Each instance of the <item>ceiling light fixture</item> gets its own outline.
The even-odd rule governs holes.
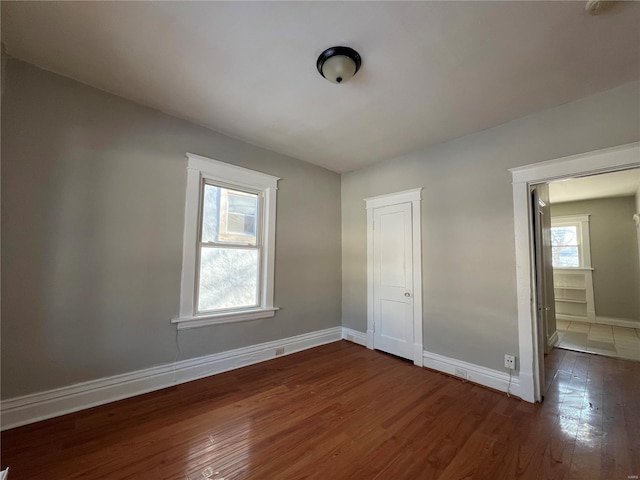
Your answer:
[[[591,15],[595,16],[599,15],[609,9],[613,6],[614,0],[588,0],[585,6],[585,10]]]
[[[359,54],[351,48],[342,46],[335,46],[327,49],[319,55],[317,62],[317,69],[322,76],[333,83],[345,83],[355,75],[360,68],[361,64],[361,58]]]

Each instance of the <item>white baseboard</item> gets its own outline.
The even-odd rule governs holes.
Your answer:
[[[100,379],[6,400],[0,402],[0,423],[2,431],[16,427],[153,391],[272,359],[276,356],[276,349],[283,348],[285,355],[343,339],[343,327],[334,327],[328,329],[232,350],[197,358],[180,361],[173,364],[167,364],[133,372]]]
[[[557,344],[559,339],[557,329],[548,339],[548,343],[549,347],[555,347]]]
[[[596,324],[601,324],[614,326],[634,328],[640,328],[640,321],[637,321],[630,319],[617,318],[613,317],[596,316]]]
[[[497,390],[506,392],[509,385],[509,374],[459,360],[426,351],[423,352],[424,367],[430,368],[436,370]],[[522,398],[519,378],[514,376],[511,380],[509,390],[509,394]]]
[[[356,331],[346,327],[342,327],[342,339],[348,340],[363,346],[367,347],[367,337],[366,333]]]
[[[556,313],[556,320],[562,320],[570,322],[572,321],[576,321],[584,323],[593,323],[586,317],[581,317],[573,315],[569,315],[558,313]]]

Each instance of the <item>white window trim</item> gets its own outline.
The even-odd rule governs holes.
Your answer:
[[[239,322],[273,317],[278,308],[273,305],[276,222],[276,197],[278,177],[222,162],[198,155],[187,153],[188,162],[184,233],[183,238],[183,255],[179,317],[171,320],[179,330],[219,324]],[[263,230],[263,254],[261,260],[261,278],[260,305],[255,308],[200,314],[196,314],[195,296],[197,271],[197,254],[200,204],[200,189],[204,179],[259,191],[263,196],[264,221]]]
[[[589,214],[581,215],[559,216],[551,218],[551,227],[564,226],[577,226],[579,235],[579,249],[580,267],[552,267],[556,270],[593,270],[591,262],[590,247],[589,220]]]

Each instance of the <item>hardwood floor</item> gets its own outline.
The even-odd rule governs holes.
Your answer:
[[[535,405],[434,372],[385,354],[342,341],[230,372],[2,433],[2,467],[10,466],[10,480],[142,479],[426,479],[623,479],[640,474],[640,363],[556,349],[546,358],[548,390],[543,404]]]

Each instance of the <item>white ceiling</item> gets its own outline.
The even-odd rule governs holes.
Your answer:
[[[348,171],[499,124],[523,115],[574,100],[640,78],[640,2],[619,2],[603,16],[588,16],[582,2],[108,2],[2,2],[2,39],[11,55],[50,70],[252,143],[338,171]],[[315,63],[320,52],[333,45],[347,45],[359,51],[364,59],[361,71],[346,85],[331,84],[317,73]]]
[[[549,184],[550,203],[557,203],[610,197],[631,196],[636,194],[640,188],[640,169],[632,169],[623,171],[558,181]]]

